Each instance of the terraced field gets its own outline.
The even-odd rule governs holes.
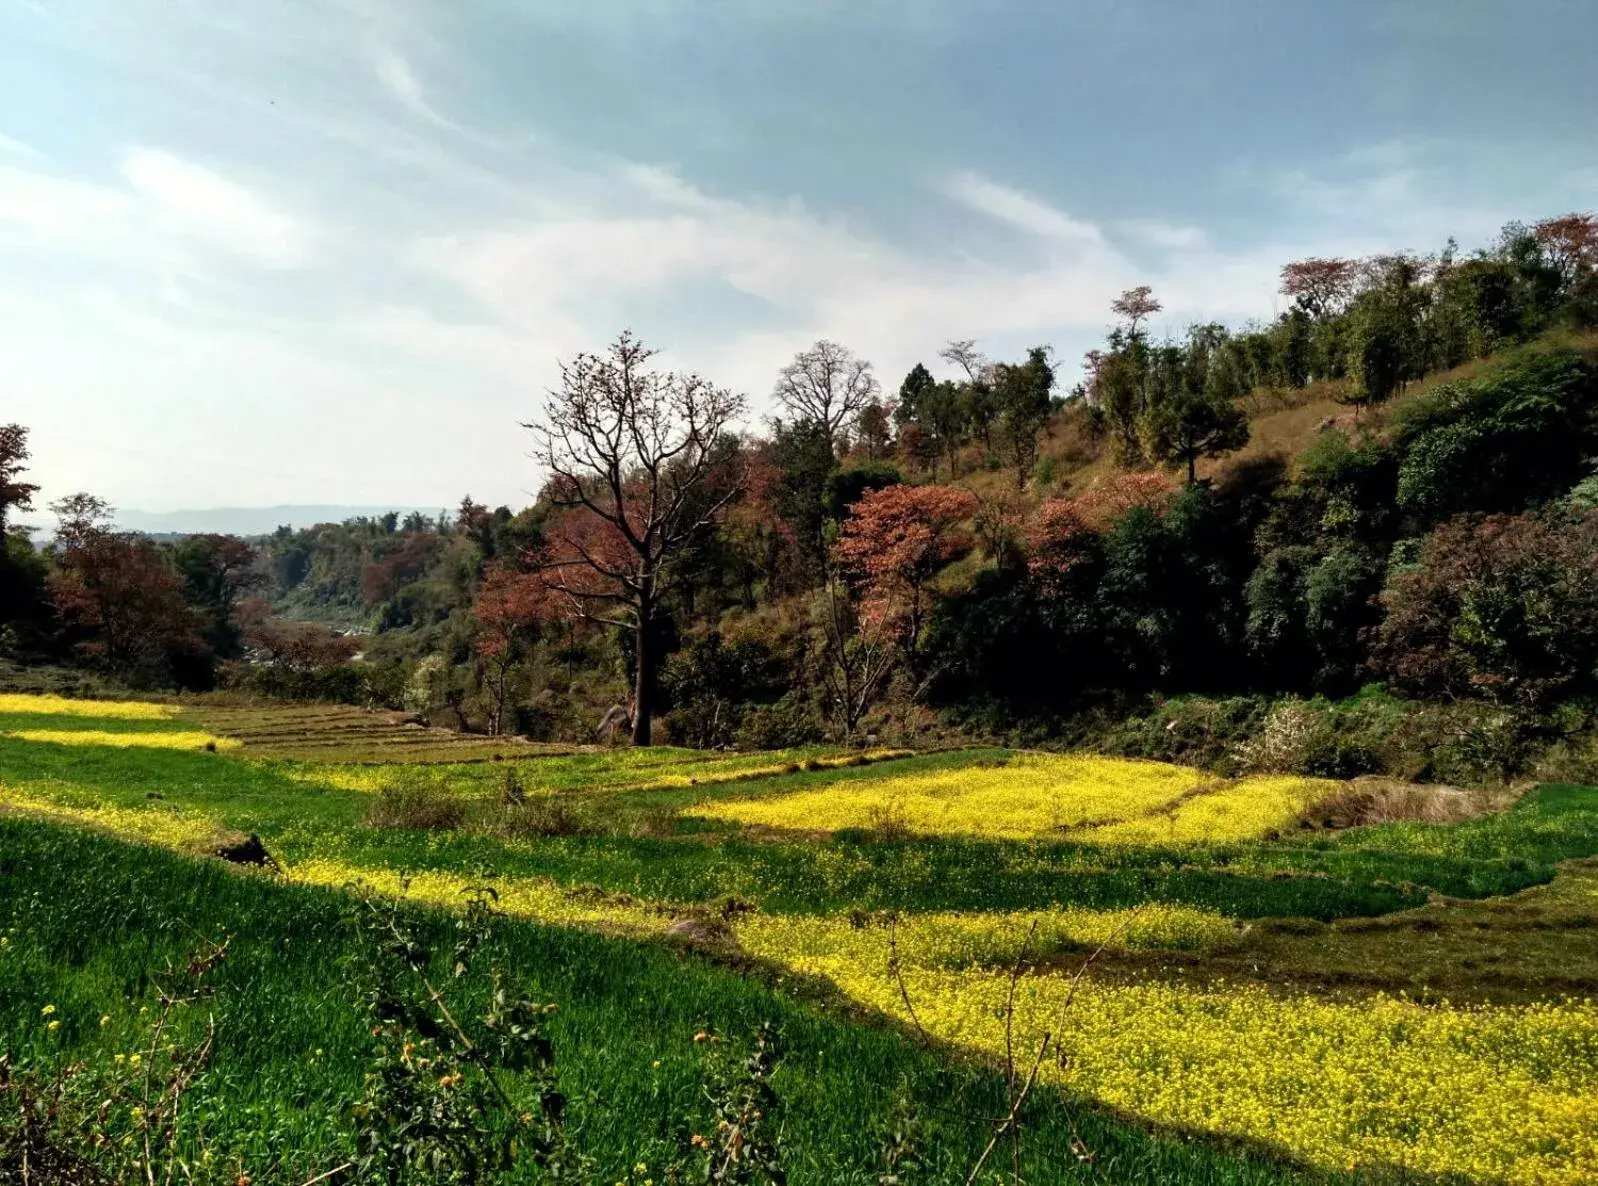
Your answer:
[[[279,708],[207,708],[188,711],[184,714],[217,734],[234,739],[255,754],[319,761],[367,762],[438,762],[506,759],[569,751],[569,747],[536,745],[517,738],[487,738],[427,727],[404,714],[345,706],[298,705]]]
[[[209,926],[290,960],[296,982],[265,972],[238,981],[237,1043],[221,1043],[209,1091],[252,1116],[220,1134],[255,1164],[339,1150],[337,1126],[302,1100],[340,1098],[358,1078],[361,1035],[349,1030],[336,967],[288,945],[334,943],[324,929],[303,930],[354,882],[448,911],[472,885],[491,884],[510,915],[517,971],[570,1007],[561,1047],[595,1102],[578,1119],[605,1172],[623,1176],[672,1140],[660,1093],[693,1112],[690,1059],[695,1028],[779,1018],[790,1033],[788,1152],[793,1181],[875,1181],[871,1149],[894,1081],[933,1112],[929,1181],[963,1181],[1004,1084],[991,1069],[1047,1046],[1028,1120],[1026,1180],[1197,1181],[1323,1180],[1345,1174],[1537,1183],[1598,1181],[1598,789],[1539,786],[1500,813],[1446,825],[1391,824],[1331,832],[1299,826],[1339,785],[1308,779],[1221,780],[1159,763],[979,750],[924,754],[816,749],[766,754],[544,748],[442,736],[359,710],[207,710],[0,697],[0,806],[20,819],[0,829],[0,1020],[21,1058],[93,1057],[109,1051],[150,959],[171,947],[173,926]],[[246,877],[194,856],[244,832],[259,836],[281,871]],[[109,1022],[43,1031],[43,1000]],[[84,827],[173,850],[174,856],[63,830]],[[97,927],[90,885],[126,904]]]

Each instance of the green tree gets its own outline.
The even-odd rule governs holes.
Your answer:
[[[773,502],[777,513],[792,531],[801,566],[809,578],[816,579],[825,567],[826,549],[825,530],[827,514],[824,502],[829,480],[838,467],[825,428],[818,421],[802,420],[791,424],[775,423],[769,457],[779,470],[773,494]]]
[[[7,530],[9,513],[12,509],[26,511],[32,509],[32,496],[38,489],[37,485],[20,481],[21,474],[25,472],[30,455],[27,443],[28,429],[21,424],[0,425],[0,534]]]
[[[1196,482],[1196,462],[1203,457],[1218,457],[1247,445],[1250,434],[1248,419],[1242,408],[1230,399],[1220,398],[1208,393],[1183,391],[1151,410],[1146,422],[1145,446],[1150,457],[1158,462],[1185,465],[1188,484]]]
[[[241,654],[242,630],[234,617],[241,598],[263,583],[264,575],[257,566],[257,552],[248,543],[230,536],[207,534],[186,537],[172,549],[173,564],[183,577],[185,599],[204,616],[200,634],[220,659],[236,659]]]
[[[1196,465],[1198,458],[1219,456],[1242,447],[1249,440],[1249,427],[1246,415],[1236,401],[1249,387],[1222,326],[1193,326],[1186,348],[1165,347],[1156,352],[1159,380],[1140,427],[1144,454],[1157,463],[1185,465],[1189,486],[1196,481]]]
[[[1010,463],[1014,466],[1017,490],[1022,489],[1036,462],[1038,436],[1047,425],[1051,410],[1051,395],[1055,381],[1055,372],[1045,347],[1035,347],[1029,350],[1027,360],[1020,364],[1000,364],[994,368],[992,395],[999,425]]]

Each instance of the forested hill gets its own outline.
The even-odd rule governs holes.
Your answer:
[[[1281,272],[1289,310],[1268,324],[1193,326],[1176,340],[1150,334],[1159,293],[1131,288],[1107,312],[1115,324],[1073,388],[1057,381],[1063,364],[1042,346],[1015,360],[986,359],[974,342],[949,342],[900,380],[883,385],[868,363],[837,343],[820,341],[775,374],[781,418],[759,433],[737,431],[743,401],[712,386],[662,375],[656,414],[677,451],[652,457],[623,449],[612,477],[562,446],[562,433],[631,400],[607,405],[622,376],[649,372],[651,352],[631,337],[573,363],[531,441],[552,479],[533,507],[489,509],[466,497],[451,516],[393,515],[277,532],[246,556],[229,554],[215,536],[144,550],[79,503],[67,540],[46,556],[13,536],[6,644],[14,655],[76,660],[140,682],[229,680],[260,690],[398,704],[475,728],[585,737],[610,704],[639,705],[691,744],[793,742],[822,734],[962,727],[1056,731],[1083,711],[1141,711],[1155,694],[1347,696],[1370,684],[1395,695],[1473,703],[1540,721],[1598,691],[1598,218],[1574,215],[1511,228],[1480,251],[1292,261]],[[117,638],[97,592],[106,567],[167,588],[133,642]],[[368,631],[360,663],[310,630],[294,620]],[[13,439],[11,478],[26,455],[26,430]]]

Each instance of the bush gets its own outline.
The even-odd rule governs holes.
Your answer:
[[[573,796],[556,793],[545,792],[527,796],[520,802],[508,802],[493,814],[488,823],[490,830],[509,837],[547,837],[584,835],[594,832],[595,828],[577,807]]]
[[[370,827],[388,829],[431,830],[452,830],[461,827],[467,819],[468,807],[466,801],[435,788],[427,787],[406,788],[385,787],[366,811],[365,823]]]
[[[792,748],[819,742],[824,736],[822,725],[810,707],[799,694],[790,693],[773,704],[755,706],[746,713],[736,738],[739,748],[760,750]]]
[[[1421,544],[1417,564],[1395,574],[1381,599],[1387,611],[1375,648],[1376,664],[1402,687],[1418,693],[1454,697],[1483,694],[1501,703],[1536,708],[1563,696],[1598,690],[1598,512],[1555,511],[1538,514],[1459,517],[1439,528]]]
[[[1408,406],[1401,415],[1405,454],[1397,486],[1398,505],[1433,522],[1462,511],[1512,512],[1562,493],[1580,478],[1595,438],[1591,408],[1594,377],[1576,353],[1561,352],[1522,354],[1471,383],[1446,384]]]
[[[1339,779],[1382,773],[1402,780],[1474,785],[1505,782],[1532,767],[1560,730],[1538,717],[1481,702],[1430,705],[1391,695],[1376,684],[1345,700],[1249,697],[1221,699],[1186,697],[1161,702],[1150,712],[1104,723],[1074,739],[1079,744],[1113,754],[1193,765],[1228,776],[1259,772],[1276,772]],[[1581,722],[1564,728],[1559,753],[1567,769],[1582,762]]]

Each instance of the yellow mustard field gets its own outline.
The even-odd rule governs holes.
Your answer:
[[[750,915],[736,921],[736,934],[741,945],[752,954],[796,968],[814,962],[841,960],[853,967],[886,969],[895,950],[901,965],[959,970],[1012,965],[1024,952],[1030,960],[1070,950],[1091,950],[1102,944],[1121,950],[1159,949],[1210,950],[1238,935],[1239,924],[1216,912],[1183,906],[1157,904],[1134,909],[1055,908],[1041,911],[912,913],[890,920],[807,915],[792,916]]]
[[[1257,776],[1181,801],[1174,810],[1084,830],[1070,839],[1094,843],[1152,846],[1194,843],[1224,843],[1260,838],[1291,826],[1308,808],[1339,785],[1327,780],[1290,776]]]
[[[1089,755],[1027,755],[1000,765],[851,781],[777,796],[703,803],[694,810],[702,817],[799,831],[892,826],[920,835],[962,835],[1021,840],[1052,838],[1108,843],[1221,842],[1258,837],[1289,823],[1305,806],[1337,784],[1322,780],[1264,775],[1229,784],[1189,768],[1160,763]]]
[[[139,808],[76,804],[29,792],[0,781],[0,807],[70,823],[86,825],[131,838],[180,849],[189,848],[210,838],[217,833],[217,825],[210,820],[155,806]]]
[[[1380,1163],[1430,1175],[1460,1175],[1470,1180],[1570,1186],[1598,1181],[1598,1009],[1588,1002],[1508,1007],[1460,1008],[1385,998],[1341,1004],[1302,995],[1281,998],[1254,986],[1199,991],[1164,985],[1117,986],[1084,981],[1068,1009],[1061,1009],[1070,987],[1064,975],[1022,977],[1017,987],[1014,1032],[1018,1049],[1033,1053],[1047,1031],[1060,1042],[1058,1054],[1043,1060],[1044,1080],[1157,1123],[1266,1142],[1317,1166],[1345,1169]],[[918,1019],[934,1037],[990,1055],[1002,1055],[1009,976],[1004,970],[957,971],[909,966],[902,973]],[[880,967],[861,966],[846,956],[800,956],[794,970],[827,977],[858,1002],[909,1022],[898,981]]]
[[[143,702],[76,699],[53,695],[0,693],[0,714],[31,714],[76,716],[110,720],[162,720],[176,715],[176,709],[170,706]]]
[[[219,750],[236,749],[240,743],[233,739],[221,738],[203,731],[171,731],[155,732],[84,730],[16,730],[5,734],[22,740],[52,744],[82,746],[100,746],[197,750],[212,748]]]

